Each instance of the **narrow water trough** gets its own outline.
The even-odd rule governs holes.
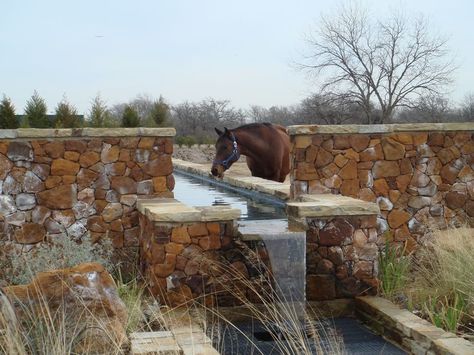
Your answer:
[[[176,199],[188,205],[225,205],[242,210],[241,217],[238,222],[239,230],[245,242],[261,243],[267,249],[279,300],[283,302],[279,307],[286,307],[290,299],[296,319],[292,320],[292,324],[299,323],[302,329],[308,326],[303,320],[306,307],[305,289],[306,285],[306,232],[290,231],[285,210],[286,203],[280,199],[257,192],[240,188],[202,176],[194,175],[188,172],[175,171],[176,186],[174,192]],[[242,354],[249,353],[278,354],[286,352],[278,344],[278,331],[271,331],[272,327],[264,326],[257,320],[236,321],[233,327],[225,327],[217,347],[225,350],[225,354]],[[375,353],[386,354],[404,354],[405,352],[375,334],[354,318],[343,317],[332,320],[323,321],[323,326],[341,336],[344,342],[345,352],[349,354]],[[330,339],[319,339],[325,353],[330,353]],[[318,348],[313,348],[312,353],[319,353]],[[315,326],[322,326],[319,321]]]

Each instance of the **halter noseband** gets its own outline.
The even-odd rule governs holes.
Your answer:
[[[213,165],[222,165],[226,171],[229,167],[231,162],[238,160],[240,156],[240,153],[239,153],[236,139],[233,133],[230,133],[233,146],[233,149],[230,155],[225,159],[221,161],[215,160],[213,161]],[[231,159],[235,158],[235,160]]]

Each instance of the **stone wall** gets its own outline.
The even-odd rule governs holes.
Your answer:
[[[203,302],[208,306],[216,304],[223,306],[233,306],[241,303],[246,299],[257,299],[252,293],[252,289],[248,287],[254,277],[260,281],[260,275],[255,272],[260,262],[247,246],[234,237],[234,220],[240,216],[240,211],[221,206],[217,206],[201,209],[187,206],[173,199],[162,199],[158,201],[150,200],[137,202],[140,213],[140,268],[152,295],[171,306],[190,305],[194,301]]]
[[[389,229],[395,241],[407,241],[410,249],[414,248],[421,237],[427,233],[429,227],[444,228],[473,222],[474,210],[474,124],[469,123],[461,124],[417,124],[357,126],[293,126],[289,128],[292,143],[291,156],[291,197],[295,198],[303,194],[319,194],[330,193],[353,197],[365,201],[376,202],[380,208],[379,230],[383,232]]]
[[[137,197],[152,197],[161,196],[172,197],[174,185],[173,170],[171,158],[173,147],[172,141],[175,131],[168,128],[86,129],[45,129],[0,130],[0,236],[3,231],[3,239],[13,244],[30,245],[40,242],[48,235],[52,237],[62,234],[79,240],[88,230],[95,241],[107,234],[111,239],[116,248],[137,246],[139,231],[136,205]]]

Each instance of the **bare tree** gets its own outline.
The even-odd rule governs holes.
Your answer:
[[[464,121],[469,122],[474,122],[474,94],[467,94],[461,106],[461,116]]]
[[[338,15],[331,18],[323,17],[319,30],[311,35],[308,40],[310,52],[301,68],[322,79],[320,87],[321,93],[343,98],[357,104],[364,110],[367,123],[384,123],[391,119],[397,107],[413,107],[420,95],[440,94],[446,85],[451,82],[451,75],[454,69],[453,62],[447,59],[448,52],[445,39],[430,35],[427,23],[422,17],[412,20],[397,13],[386,19],[373,20],[364,9],[353,7],[343,7]],[[380,115],[373,115],[376,110],[380,110]]]

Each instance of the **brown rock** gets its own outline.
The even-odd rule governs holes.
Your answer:
[[[338,173],[340,169],[338,168],[336,164],[332,163],[330,163],[330,164],[324,167],[323,167],[321,171],[324,177],[329,178],[333,176]]]
[[[166,253],[174,254],[176,255],[180,253],[184,249],[184,245],[179,243],[169,242],[171,243],[165,244],[165,249]]]
[[[72,151],[66,151],[64,154],[64,159],[76,162],[79,160],[80,154],[78,152]]]
[[[74,151],[82,154],[83,153],[87,150],[87,144],[85,141],[79,140],[68,140],[64,141],[64,146],[65,150],[72,151]]]
[[[377,179],[383,177],[396,177],[400,175],[400,168],[397,162],[395,161],[383,161],[379,160],[381,161],[376,161],[373,168],[372,167],[372,172],[375,179]]]
[[[459,173],[459,170],[454,167],[455,166],[449,165],[444,165],[440,172],[440,175],[444,183],[453,184],[456,180]]]
[[[46,231],[43,225],[35,223],[25,223],[20,227],[22,228],[15,231],[15,239],[17,243],[24,244],[32,244],[37,243],[43,240],[46,235]]]
[[[87,151],[80,156],[79,163],[81,167],[86,168],[87,168],[95,164],[100,161],[100,156],[97,152],[93,151]]]
[[[359,192],[358,198],[364,201],[370,202],[374,202],[376,201],[376,197],[370,188],[362,188]]]
[[[359,180],[355,179],[351,180],[343,180],[343,181],[340,188],[340,193],[345,196],[357,197],[359,190]]]
[[[428,160],[427,168],[426,173],[429,175],[437,175],[440,173],[442,166],[441,162],[437,157],[433,157]]]
[[[79,164],[65,159],[55,159],[57,160],[53,160],[51,167],[51,175],[55,176],[70,175],[75,175],[78,173],[80,166]]]
[[[188,233],[191,237],[204,236],[208,234],[208,230],[205,223],[196,223],[189,226],[188,227]]]
[[[9,172],[10,172],[13,165],[9,159],[2,154],[0,154],[0,180],[4,180]]]
[[[349,140],[349,136],[347,135],[335,135],[334,138],[334,149],[342,150],[343,149],[347,149],[351,147],[351,144]]]
[[[316,268],[316,273],[319,274],[333,274],[334,272],[334,265],[330,260],[326,259],[321,259],[318,264]]]
[[[343,179],[356,179],[357,177],[357,162],[354,160],[349,160],[345,166],[340,170],[338,175]]]
[[[433,132],[428,134],[428,141],[427,143],[432,146],[443,146],[444,144],[444,134],[442,133],[437,132]]]
[[[219,235],[220,233],[220,227],[219,223],[211,222],[210,222],[206,224],[208,230],[210,234]]]
[[[467,199],[467,196],[458,192],[448,192],[445,196],[446,205],[451,209],[455,209],[464,207],[465,204]]]
[[[469,200],[466,202],[465,209],[465,210],[468,216],[473,217],[474,217],[474,202],[473,200]]]
[[[406,158],[404,159],[402,159],[400,163],[400,170],[401,174],[411,174],[413,171],[413,167],[411,163],[410,159]]]
[[[57,186],[61,183],[62,179],[60,176],[49,176],[45,181],[45,187],[46,189],[50,189]]]
[[[428,139],[428,134],[426,133],[414,133],[412,134],[413,140],[413,145],[417,146],[426,143]]]
[[[460,171],[458,175],[458,178],[463,182],[469,182],[474,180],[474,171],[470,166],[466,165]]]
[[[104,142],[103,147],[101,153],[100,159],[104,164],[116,162],[118,160],[120,152],[120,147],[117,145],[112,145],[105,143]]]
[[[82,190],[86,188],[92,187],[94,183],[98,177],[98,173],[88,169],[82,168],[77,175],[77,183],[80,190]]]
[[[364,279],[372,278],[374,276],[373,273],[373,263],[369,261],[360,261],[354,264],[353,275],[356,278],[361,280]]]
[[[305,150],[301,149],[302,153],[304,154],[304,158],[299,161],[303,161],[303,160],[308,163],[314,164],[314,163],[316,159],[319,148],[313,145],[311,145]]]
[[[342,183],[342,179],[338,176],[337,175],[333,175],[333,176],[324,180],[324,185],[329,188],[336,188],[336,189],[340,187]]]
[[[0,154],[6,155],[8,150],[8,145],[9,145],[8,141],[0,141]]]
[[[165,176],[170,175],[173,171],[173,167],[172,162],[170,156],[160,156],[150,161],[143,165],[143,171],[147,174],[153,177],[160,176]]]
[[[136,181],[126,176],[115,176],[111,177],[111,187],[116,191],[121,194],[135,194],[137,191],[137,185]]]
[[[322,149],[319,149],[315,164],[317,168],[323,167],[327,165],[333,161],[333,155],[329,152],[327,150],[320,148]]]
[[[175,179],[173,175],[168,175],[167,178],[167,187],[169,191],[173,191],[175,186]]]
[[[325,246],[339,246],[345,238],[352,238],[354,230],[353,226],[343,218],[336,218],[326,224],[326,225],[319,233],[320,241],[320,245]]]
[[[387,220],[391,228],[398,228],[408,221],[409,220],[411,216],[408,212],[398,209],[393,209],[388,215],[388,216]]]
[[[110,222],[114,220],[118,219],[122,216],[123,212],[122,205],[119,203],[108,203],[105,207],[102,212],[102,216],[105,222]]]
[[[399,160],[405,157],[405,147],[403,144],[399,143],[394,140],[390,138],[382,138],[381,143],[384,155],[386,160]]]
[[[71,184],[76,182],[76,176],[70,175],[64,175],[62,178],[62,184]]]
[[[77,193],[75,185],[61,185],[51,189],[39,192],[36,194],[38,203],[39,204],[51,209],[69,209],[73,207],[77,200]]]
[[[413,137],[411,133],[398,133],[390,136],[390,138],[391,138],[396,141],[405,145],[409,145],[413,144]]]
[[[409,184],[412,178],[412,176],[408,175],[401,175],[396,177],[396,181],[397,189],[402,193],[404,193],[406,191]]]
[[[60,141],[55,141],[45,144],[43,147],[44,152],[50,157],[54,159],[56,159],[62,157],[64,153],[64,143]]]
[[[37,274],[30,284],[6,287],[3,291],[11,301],[20,320],[27,320],[22,318],[25,315],[30,316],[35,313],[38,321],[47,314],[59,314],[59,308],[68,315],[69,324],[82,324],[85,330],[81,333],[81,337],[77,337],[75,332],[65,332],[65,343],[73,345],[71,349],[73,353],[86,353],[103,354],[110,353],[110,349],[119,348],[127,341],[125,329],[127,318],[126,308],[119,296],[113,279],[101,265],[96,263],[87,263],[68,269],[50,271]],[[47,310],[42,306],[47,301]],[[77,297],[80,295],[88,295],[85,297]],[[49,318],[42,321],[48,322]]]
[[[186,244],[191,243],[191,239],[189,235],[186,227],[175,227],[172,229],[171,240],[171,241],[177,243]]]
[[[349,159],[347,158],[342,154],[339,154],[335,157],[334,162],[339,168],[342,168],[347,163]]]
[[[388,196],[388,195],[390,188],[386,180],[384,179],[378,179],[374,181],[374,191],[376,195],[377,196]]]
[[[351,146],[356,152],[360,152],[367,148],[369,144],[370,140],[370,137],[364,134],[354,134],[349,137],[349,141]]]
[[[359,155],[360,159],[362,162],[367,161],[372,161],[385,159],[384,158],[383,152],[381,144],[377,144],[377,145],[369,147],[362,151]]]
[[[87,229],[93,232],[103,233],[107,231],[108,227],[108,226],[104,221],[103,217],[101,216],[92,216],[88,218],[87,225]]]

